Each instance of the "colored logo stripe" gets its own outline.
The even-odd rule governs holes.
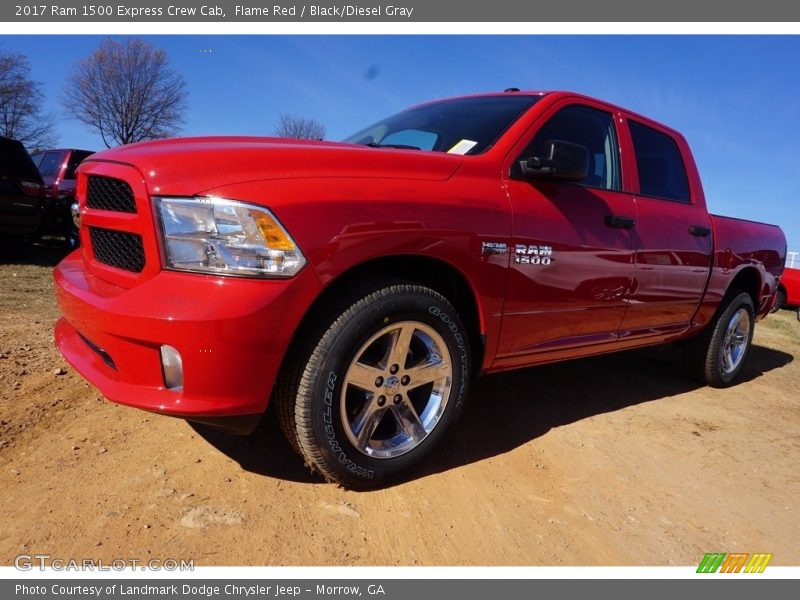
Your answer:
[[[749,556],[747,553],[732,553],[727,556],[727,558],[722,565],[720,572],[723,573],[739,573]]]
[[[745,573],[763,573],[770,561],[773,555],[770,553],[761,553],[759,554],[753,554],[752,557],[745,568]]]
[[[773,556],[771,553],[757,553],[751,555],[747,553],[706,553],[695,572],[700,573],[738,573],[743,571],[745,573],[763,573]]]
[[[701,573],[716,573],[723,560],[725,557],[725,553],[706,553],[696,572]]]

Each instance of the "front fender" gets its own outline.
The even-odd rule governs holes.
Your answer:
[[[378,178],[374,179],[320,178],[313,179],[248,182],[217,188],[205,193],[261,204],[271,209],[297,243],[324,287],[359,265],[384,257],[405,256],[430,257],[451,266],[461,274],[473,291],[483,332],[487,335],[487,354],[491,354],[499,335],[509,255],[483,255],[482,250],[485,241],[510,243],[511,219],[506,196],[499,186],[491,186],[489,180],[478,178],[466,183],[456,178],[446,181],[413,181]]]

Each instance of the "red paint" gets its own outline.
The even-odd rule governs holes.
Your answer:
[[[303,317],[321,292],[353,268],[381,257],[425,256],[458,271],[472,289],[486,343],[482,368],[489,372],[674,340],[693,335],[710,319],[735,276],[752,286],[760,319],[768,312],[785,259],[786,241],[778,227],[708,215],[697,167],[686,142],[680,134],[620,108],[573,94],[558,92],[545,95],[483,155],[465,156],[334,143],[252,138],[194,138],[131,145],[96,154],[81,166],[77,192],[84,225],[134,232],[142,236],[147,262],[139,275],[97,263],[83,226],[83,245],[56,268],[57,295],[64,317],[57,326],[56,340],[67,359],[111,400],[161,412],[185,416],[243,415],[261,412],[266,407],[283,355]],[[296,277],[285,280],[252,280],[170,272],[161,268],[150,196],[213,195],[267,205],[296,241],[309,263]],[[509,177],[510,169],[537,130],[558,107],[575,103],[588,105],[613,113],[621,150],[622,190],[614,192],[570,184],[525,181]],[[689,205],[640,196],[628,123],[631,118],[672,136],[687,167],[692,200]],[[139,209],[136,215],[87,209],[85,202],[86,175],[103,175],[128,181]],[[554,261],[546,267],[514,264],[511,254],[483,256],[482,242],[552,245]],[[184,357],[185,391],[178,393],[164,389],[157,350],[162,343],[176,347]],[[609,214],[625,215],[637,221],[634,229],[612,229],[603,222]],[[115,372],[79,337],[78,332],[108,352],[118,365]],[[705,238],[688,234],[691,224],[710,228],[713,232]]]
[[[786,268],[783,273],[780,283],[786,293],[786,306],[796,307],[800,306],[800,269],[794,269]]]

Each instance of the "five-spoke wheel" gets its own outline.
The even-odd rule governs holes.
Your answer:
[[[307,463],[329,480],[354,488],[373,487],[402,474],[431,454],[460,412],[465,399],[471,372],[471,356],[467,332],[456,310],[448,300],[430,288],[400,282],[376,283],[344,299],[305,336],[306,345],[293,348],[284,375],[289,384],[276,393],[278,414],[285,433]]]
[[[358,351],[346,374],[340,401],[341,418],[346,425],[345,431],[352,444],[368,456],[379,458],[393,458],[411,450],[424,440],[437,425],[447,405],[452,385],[452,364],[449,351],[441,335],[424,323],[413,321],[402,321],[383,328],[364,343]]]

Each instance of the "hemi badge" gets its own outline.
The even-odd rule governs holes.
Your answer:
[[[482,255],[497,255],[506,254],[508,251],[508,245],[503,242],[482,242],[481,251]]]

